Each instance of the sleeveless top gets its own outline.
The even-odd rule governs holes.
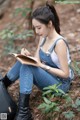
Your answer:
[[[71,59],[69,47],[67,41],[61,36],[55,40],[52,45],[49,49],[48,52],[45,53],[48,57],[49,55],[51,59],[54,64],[55,65],[51,65],[50,61],[49,63],[46,64],[54,67],[61,69],[59,68],[61,68],[60,65],[58,57],[54,49],[58,41],[63,40],[67,46],[67,52],[68,66],[69,64],[69,67],[71,63]],[[74,77],[74,73],[71,67],[70,67],[69,68],[69,76],[72,80]],[[44,52],[42,49],[42,47],[44,44],[46,40],[46,38],[43,38],[40,45],[40,51],[43,52]],[[43,56],[42,58],[41,61],[44,62],[46,62],[42,60],[43,58]]]

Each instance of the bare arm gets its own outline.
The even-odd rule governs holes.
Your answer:
[[[59,59],[60,64],[61,68],[62,69],[59,69],[51,67],[50,68],[48,71],[49,72],[60,77],[67,78],[69,75],[69,70],[67,56],[67,47],[63,40],[59,40],[61,41],[58,41],[57,45],[56,43],[55,51]],[[48,66],[41,63],[40,67],[46,70],[47,67]]]

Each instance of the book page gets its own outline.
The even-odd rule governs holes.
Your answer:
[[[39,66],[39,62],[38,62],[37,58],[30,56],[28,56],[20,54],[12,53],[13,56],[17,58],[16,59],[22,63],[23,64],[31,65],[35,66]]]

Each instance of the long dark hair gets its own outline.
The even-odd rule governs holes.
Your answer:
[[[54,27],[56,31],[56,32],[60,34],[60,23],[59,18],[55,9],[53,5],[49,5],[47,2],[46,5],[38,8],[37,9],[33,11],[32,16],[31,14],[32,19],[35,19],[44,24],[47,25],[49,22],[51,20]]]

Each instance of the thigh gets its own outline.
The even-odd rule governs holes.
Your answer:
[[[40,89],[44,89],[42,88],[49,86],[50,85],[59,84],[60,82],[57,78],[56,76],[52,75],[46,71],[41,68],[32,66],[30,66],[31,70],[33,74],[33,80],[34,84],[40,88]]]

